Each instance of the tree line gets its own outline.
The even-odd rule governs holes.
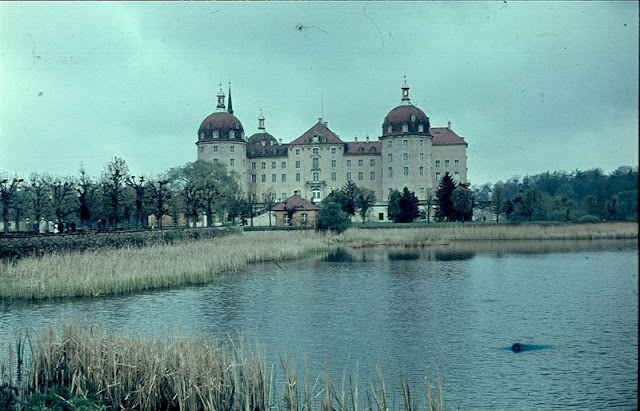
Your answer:
[[[248,215],[254,207],[242,191],[236,175],[228,171],[223,163],[198,161],[172,168],[156,177],[130,175],[126,160],[116,157],[108,162],[99,178],[93,178],[81,167],[77,177],[55,177],[45,173],[34,173],[27,177],[10,177],[5,173],[0,173],[0,205],[5,234],[9,231],[10,222],[15,222],[15,227],[20,227],[19,223],[27,219],[31,222],[28,231],[37,231],[41,220],[60,223],[66,221],[79,222],[80,228],[111,230],[131,228],[148,228],[148,215],[154,215],[157,226],[161,229],[163,216],[170,216],[173,225],[177,225],[179,216],[184,215],[188,223],[197,221],[198,215],[205,214],[207,218],[207,225],[211,226],[216,218],[234,220],[241,215]]]
[[[570,172],[546,172],[521,179],[515,177],[505,182],[499,181],[492,186],[487,184],[476,190],[475,195],[480,202],[487,204],[497,221],[504,219],[515,222],[524,221],[569,221],[638,220],[638,170],[624,165],[608,175],[598,169]]]

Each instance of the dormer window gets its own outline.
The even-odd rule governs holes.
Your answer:
[[[318,143],[319,139],[318,135],[314,135],[312,139],[313,144],[314,143]]]
[[[235,137],[235,132],[234,130],[230,130],[229,133],[229,137],[230,139],[234,139]]]
[[[410,120],[413,122],[415,122],[416,118],[415,115],[412,114],[410,117]]]
[[[370,150],[370,152],[376,152],[376,148],[375,147],[371,147]]]
[[[424,133],[424,128],[423,124],[419,124],[418,127],[418,132],[422,133],[423,131]]]
[[[219,132],[216,130],[215,129],[212,133],[212,138],[214,139],[218,139],[219,137]]]
[[[359,147],[358,150],[358,152],[363,152],[364,150],[364,148],[363,147]]]
[[[407,133],[408,131],[408,123],[407,125],[406,123],[402,125],[402,131],[403,133]]]
[[[211,122],[207,123],[207,129],[211,129],[212,128],[212,124],[210,123]]]
[[[388,133],[392,133],[393,131],[393,126],[390,124],[387,129]]]

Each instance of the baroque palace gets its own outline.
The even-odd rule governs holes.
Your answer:
[[[250,198],[261,201],[268,195],[275,196],[274,201],[282,201],[295,194],[312,202],[319,202],[333,190],[338,190],[348,181],[353,181],[359,186],[373,190],[380,205],[385,204],[391,190],[403,191],[404,186],[414,192],[421,201],[425,199],[429,189],[436,190],[442,177],[447,172],[458,182],[467,183],[467,143],[449,127],[431,127],[429,119],[423,111],[410,103],[409,90],[405,80],[402,90],[400,105],[392,109],[383,119],[381,136],[374,140],[368,137],[363,141],[343,141],[322,119],[290,143],[283,143],[266,131],[263,117],[258,118],[258,131],[247,138],[242,123],[233,113],[230,91],[227,106],[222,88],[217,96],[217,110],[202,121],[197,133],[197,159],[224,162],[229,170],[236,172],[244,190]]]

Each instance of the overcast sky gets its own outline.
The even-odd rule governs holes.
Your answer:
[[[226,92],[231,81],[234,114],[242,121],[247,137],[257,131],[257,119],[262,108],[268,132],[287,143],[298,137],[315,123],[323,112],[330,128],[345,141],[366,137],[378,138],[385,115],[400,102],[403,78],[406,74],[412,102],[428,114],[433,127],[444,127],[451,120],[453,130],[468,141],[469,180],[474,185],[547,171],[601,168],[608,173],[622,165],[638,166],[638,2],[446,2],[306,2],[302,3],[134,2],[0,2],[0,171],[25,177],[34,172],[47,172],[57,176],[77,175],[81,164],[96,178],[115,155],[124,158],[134,174],[154,175],[196,159],[196,132],[202,120],[215,109],[219,82]]]

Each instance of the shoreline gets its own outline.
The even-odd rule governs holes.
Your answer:
[[[240,271],[255,263],[278,262],[307,258],[342,247],[354,249],[373,247],[427,247],[448,244],[469,244],[505,241],[518,242],[543,242],[559,240],[638,240],[638,225],[634,222],[617,222],[615,223],[491,225],[487,224],[451,224],[420,227],[394,227],[374,229],[352,228],[339,235],[325,234],[312,231],[251,231],[210,239],[191,239],[139,247],[128,246],[66,253],[50,253],[37,257],[25,257],[12,262],[0,262],[0,299],[36,300],[73,297],[98,297],[129,294],[146,291],[209,283],[220,274]]]

